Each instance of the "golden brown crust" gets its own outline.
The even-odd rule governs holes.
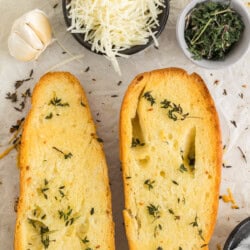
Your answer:
[[[85,117],[88,122],[92,126],[93,136],[95,136],[95,128],[85,93],[79,81],[71,74],[67,72],[51,72],[44,75],[36,85],[32,95],[32,107],[25,121],[23,131],[19,156],[20,172],[20,197],[18,207],[17,219],[16,224],[14,245],[16,250],[23,250],[24,248],[23,230],[22,225],[28,205],[25,196],[29,187],[32,177],[29,176],[28,156],[30,149],[30,143],[29,145],[30,138],[31,122],[34,121],[35,117],[38,113],[39,108],[44,105],[44,102],[48,103],[45,95],[50,94],[50,87],[56,80],[58,86],[56,88],[60,89],[60,82],[67,82],[67,84],[71,84],[78,96],[75,96],[75,99],[79,99],[84,106]],[[108,175],[106,167],[106,163],[105,156],[100,143],[96,143],[98,144],[93,148],[99,156],[100,162],[99,164],[104,167],[101,171],[104,190],[101,191],[106,194],[105,200],[107,204],[105,211],[106,216],[110,219],[108,221],[109,225],[105,225],[106,245],[105,249],[109,249],[111,250],[115,249],[114,240],[114,224],[112,220],[111,199],[111,195],[109,187]]]
[[[219,189],[221,176],[222,153],[221,142],[221,135],[218,116],[214,103],[204,82],[198,74],[194,73],[190,75],[184,70],[179,68],[167,68],[144,73],[136,76],[129,86],[124,97],[121,109],[120,118],[120,158],[122,163],[124,188],[125,202],[124,218],[127,236],[130,248],[131,249],[139,249],[134,241],[133,233],[132,218],[131,206],[133,206],[131,202],[134,190],[127,178],[131,173],[133,164],[131,165],[128,161],[130,153],[131,134],[132,126],[129,121],[134,118],[137,107],[141,94],[149,82],[152,83],[154,78],[155,83],[150,85],[153,92],[153,87],[160,89],[159,85],[163,83],[163,79],[167,79],[170,75],[174,77],[183,78],[183,85],[191,84],[189,87],[185,86],[185,89],[191,88],[199,98],[197,105],[201,105],[205,107],[207,114],[208,112],[210,117],[207,122],[211,123],[207,126],[212,126],[209,131],[211,131],[211,136],[214,140],[213,149],[214,154],[211,154],[214,162],[213,190],[211,190],[214,198],[210,205],[213,211],[210,215],[210,224],[206,226],[206,231],[204,237],[206,242],[210,241],[216,221],[218,206]],[[209,249],[205,245],[202,249]],[[169,84],[167,81],[165,84]]]

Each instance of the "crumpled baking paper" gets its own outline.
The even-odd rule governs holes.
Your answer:
[[[166,27],[159,39],[160,46],[158,50],[153,46],[127,59],[122,58],[118,59],[122,72],[122,77],[115,73],[109,61],[103,57],[86,50],[67,32],[62,13],[61,0],[35,0],[31,1],[25,0],[14,1],[0,0],[1,13],[0,18],[0,152],[8,147],[8,142],[12,135],[9,131],[10,127],[27,114],[30,106],[28,97],[25,107],[22,112],[16,110],[22,100],[21,94],[29,88],[32,90],[35,84],[43,74],[49,71],[69,71],[79,78],[86,92],[99,135],[104,141],[104,147],[109,168],[109,172],[112,194],[113,212],[115,224],[116,242],[117,250],[127,250],[128,248],[123,225],[122,210],[124,206],[123,197],[123,187],[121,175],[119,156],[118,126],[120,105],[127,86],[138,73],[155,69],[167,67],[180,67],[185,69],[189,72],[196,72],[202,76],[208,87],[215,101],[220,118],[224,149],[221,190],[220,195],[226,194],[229,187],[239,209],[231,209],[232,204],[220,201],[219,211],[215,230],[210,245],[211,250],[220,249],[234,226],[250,215],[250,127],[250,86],[249,82],[250,71],[249,67],[250,51],[245,55],[243,59],[234,65],[222,70],[209,70],[201,68],[195,65],[186,58],[177,44],[175,29],[177,18],[181,10],[189,1],[174,0],[170,2],[171,7],[170,14]],[[36,61],[25,63],[17,61],[9,55],[7,47],[7,38],[14,20],[26,12],[36,8],[42,9],[48,16],[53,28],[54,41]],[[10,154],[0,161],[0,250],[13,250],[14,231],[16,214],[14,210],[19,191],[19,172],[17,168],[17,153],[14,149]],[[32,79],[26,82],[17,90],[18,102],[13,103],[5,98],[8,92],[13,93],[15,89],[14,85],[17,80],[27,79],[33,69]],[[243,1],[249,10],[249,1]]]

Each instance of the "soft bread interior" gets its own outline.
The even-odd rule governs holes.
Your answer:
[[[124,99],[121,112],[120,134],[121,142],[121,159],[123,167],[123,171],[125,194],[125,205],[124,216],[127,236],[129,241],[130,249],[179,250],[208,249],[208,245],[214,226],[217,212],[221,157],[220,134],[218,120],[213,102],[201,78],[194,74],[189,76],[185,71],[178,69],[166,69],[143,74],[137,77],[129,87]]]
[[[26,120],[22,138],[20,156],[21,178],[21,190],[16,229],[15,249],[29,250],[50,249],[56,250],[81,249],[114,249],[114,241],[110,194],[106,164],[100,139],[98,138],[85,95],[78,81],[70,73],[49,73],[43,77],[35,88],[32,98],[32,108]]]

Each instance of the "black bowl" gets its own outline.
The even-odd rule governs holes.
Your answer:
[[[160,33],[161,34],[165,27],[169,14],[169,0],[164,0],[165,4],[165,8],[162,9],[162,13],[159,16],[159,21],[160,25],[154,30],[152,31],[157,31],[156,35],[154,36],[159,37]],[[120,51],[120,54],[129,55],[131,55],[143,50],[144,49],[154,43],[152,37],[150,37],[148,43],[144,45],[137,45],[132,47],[125,50]],[[102,54],[102,53],[94,51],[91,50],[91,45],[88,41],[84,41],[84,34],[76,33],[71,33],[76,40],[82,45],[89,50],[98,54]],[[71,20],[68,16],[68,11],[66,7],[70,2],[72,0],[62,0],[62,5],[64,17],[67,26],[69,27],[71,24]]]
[[[223,250],[232,250],[236,248],[243,239],[247,238],[250,234],[250,217],[248,217],[237,225],[230,234],[224,246]]]

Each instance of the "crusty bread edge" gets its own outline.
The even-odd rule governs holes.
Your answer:
[[[17,214],[15,230],[14,243],[14,250],[24,250],[22,247],[22,239],[19,228],[19,214],[22,214],[22,204],[23,202],[22,197],[24,192],[25,168],[25,163],[23,158],[22,160],[22,153],[24,149],[25,140],[26,134],[26,127],[29,122],[31,115],[33,111],[32,106],[36,101],[37,97],[39,94],[41,86],[50,78],[55,78],[59,76],[63,76],[69,79],[69,82],[77,86],[88,111],[89,119],[94,125],[96,131],[96,126],[93,119],[87,97],[85,92],[79,81],[75,76],[68,72],[49,72],[42,76],[35,86],[32,95],[31,102],[31,106],[30,110],[27,115],[24,123],[20,149],[18,156],[18,163],[20,170],[20,196],[17,209]],[[102,147],[101,153],[104,161],[106,165],[106,171],[102,172],[107,176],[104,177],[105,183],[106,188],[107,186],[107,195],[108,203],[110,207],[108,209],[110,213],[110,217],[113,218],[112,216],[111,193],[109,184],[108,173],[108,169],[106,161],[106,158],[104,153],[103,146]],[[114,237],[114,222],[112,219],[111,229],[111,233],[109,239],[107,239],[107,242],[110,242],[110,246],[111,246],[110,250],[115,250]]]
[[[177,74],[183,74],[193,78],[204,97],[207,101],[210,107],[210,111],[214,118],[215,130],[218,136],[217,139],[215,151],[217,152],[217,159],[216,170],[217,176],[215,183],[215,197],[214,202],[212,207],[214,212],[211,216],[211,220],[210,227],[205,238],[206,242],[210,242],[214,229],[216,222],[218,210],[219,202],[219,193],[221,178],[222,154],[222,142],[220,126],[219,119],[214,102],[206,85],[202,78],[196,73],[189,74],[186,70],[180,68],[174,67],[169,68],[164,68],[142,73],[136,76],[129,85],[123,99],[120,112],[119,130],[120,152],[120,160],[122,165],[125,207],[123,211],[124,222],[126,230],[126,234],[128,241],[129,247],[131,250],[135,250],[137,249],[132,241],[130,237],[130,232],[127,231],[127,226],[130,222],[127,213],[128,196],[126,195],[129,188],[129,186],[127,183],[126,175],[127,169],[125,161],[125,156],[127,155],[126,148],[124,143],[127,135],[123,128],[127,126],[126,122],[127,110],[131,106],[131,102],[137,102],[132,104],[137,106],[138,100],[141,92],[145,86],[146,82],[145,78],[149,77],[153,74],[157,74],[161,73],[166,74],[170,72],[174,72]],[[207,250],[210,248],[207,246],[202,249]]]

